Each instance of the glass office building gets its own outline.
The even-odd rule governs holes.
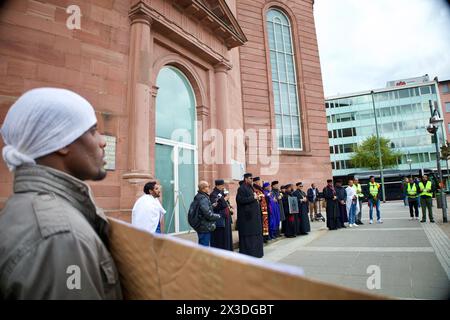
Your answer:
[[[391,141],[391,147],[404,155],[399,160],[397,166],[391,169],[404,170],[406,175],[410,168],[408,158],[412,160],[411,165],[412,169],[436,169],[436,156],[434,139],[426,130],[431,115],[429,100],[438,107],[439,112],[443,115],[437,88],[437,83],[429,80],[428,76],[414,78],[388,82],[387,87],[383,89],[331,97],[326,99],[326,105],[327,123],[333,176],[345,176],[369,170],[365,168],[355,168],[350,160],[354,147],[362,142],[368,137],[376,134],[375,115],[378,125],[379,136],[387,138]],[[446,135],[445,126],[440,126],[438,133],[439,145],[442,145],[442,140]],[[446,169],[446,164],[443,160],[441,168]]]

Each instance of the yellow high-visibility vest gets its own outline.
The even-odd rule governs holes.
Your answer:
[[[425,187],[424,185],[421,181],[419,184],[419,187],[421,191],[421,196],[427,196],[432,197],[432,185],[431,181],[427,181]]]
[[[354,188],[356,192],[358,197],[360,198],[364,197],[364,193],[363,195],[362,190],[361,184],[354,184],[353,187]]]
[[[379,184],[375,182],[376,183],[369,182],[369,193],[374,197],[375,197],[379,194],[378,193],[380,186]]]
[[[415,183],[408,183],[407,191],[409,199],[410,198],[416,198],[418,196],[417,193],[417,188]],[[412,188],[411,186],[412,184]]]

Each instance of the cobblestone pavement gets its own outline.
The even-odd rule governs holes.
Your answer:
[[[323,222],[312,222],[312,231],[309,235],[275,242],[265,247],[264,259],[302,267],[307,277],[395,298],[412,299],[446,299],[450,297],[450,241],[446,232],[448,224],[442,225],[442,211],[434,207],[435,224],[409,220],[409,212],[402,202],[386,202],[381,208],[383,223],[370,225],[368,219],[368,207],[363,205],[363,225],[329,232]],[[377,290],[375,278],[379,269],[380,286]],[[372,290],[368,288],[368,281],[370,286],[375,286]]]

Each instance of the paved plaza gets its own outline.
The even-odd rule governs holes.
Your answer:
[[[348,228],[329,232],[323,222],[312,222],[312,231],[309,235],[290,239],[283,239],[266,246],[264,259],[302,267],[306,276],[318,280],[336,284],[387,296],[406,299],[445,299],[449,297],[450,287],[450,241],[446,233],[448,229],[447,225],[442,225],[442,211],[434,207],[435,224],[409,220],[409,210],[399,201],[382,204],[382,212],[383,224],[369,224],[367,203],[363,207],[363,225],[352,229]],[[380,280],[380,288],[368,289],[367,283],[374,270],[369,268],[379,268]]]

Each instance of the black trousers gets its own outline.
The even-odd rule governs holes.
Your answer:
[[[419,217],[419,207],[418,209],[419,202],[418,198],[408,198],[409,208],[410,213],[410,217],[413,218],[415,212],[415,217]]]

